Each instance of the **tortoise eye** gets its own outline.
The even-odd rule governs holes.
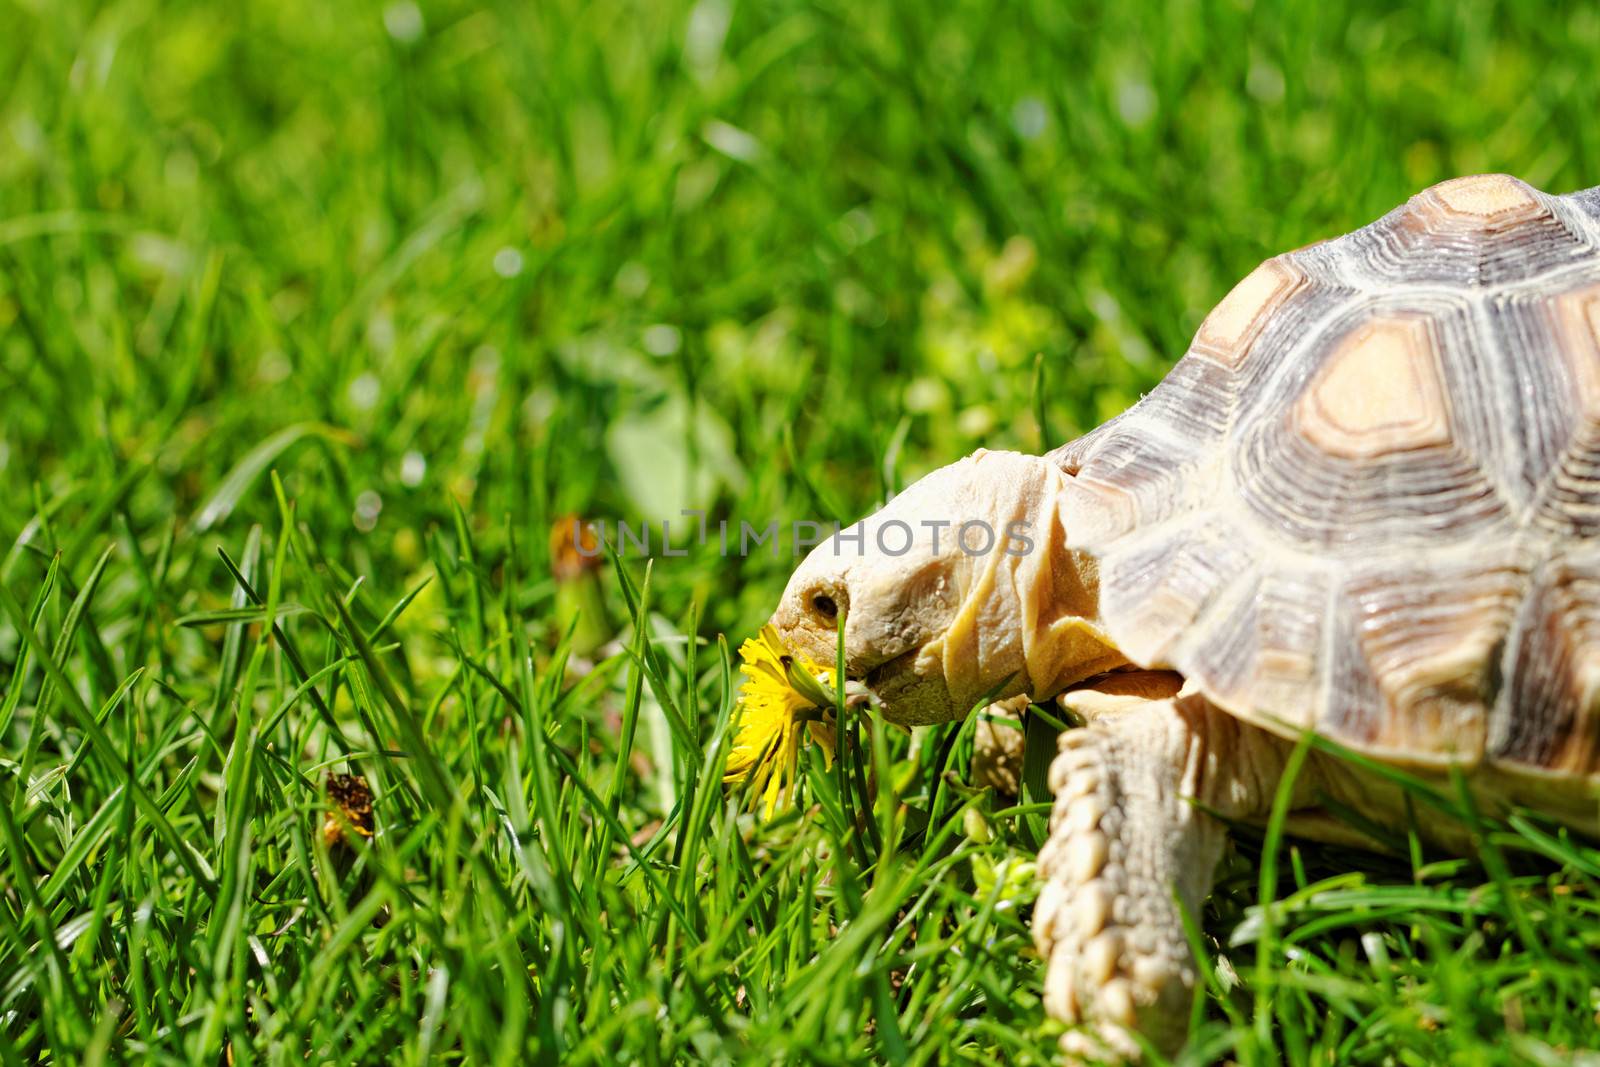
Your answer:
[[[818,594],[812,598],[812,607],[825,618],[832,619],[837,616],[837,605],[833,599],[823,594]]]

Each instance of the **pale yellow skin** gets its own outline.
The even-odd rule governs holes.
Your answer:
[[[1095,622],[1096,584],[1093,560],[1066,548],[1062,490],[1067,476],[1038,457],[982,450],[910,486],[888,507],[814,549],[793,576],[772,621],[793,647],[820,663],[832,664],[836,656],[835,615],[845,615],[845,668],[850,677],[867,678],[893,709],[894,720],[909,725],[949,720],[952,708],[1022,694],[1050,693],[1126,662]],[[995,533],[996,547],[985,553],[964,550],[956,535],[961,522],[979,523]],[[971,550],[982,546],[981,532],[974,527],[966,543]],[[1018,534],[1009,553],[998,540],[1012,530]],[[830,603],[835,614],[817,608]]]
[[[985,702],[1063,698],[1088,724],[1064,733],[1049,776],[1055,802],[1033,932],[1047,968],[1045,1006],[1075,1028],[1063,1042],[1071,1055],[1136,1055],[1135,1033],[1168,1051],[1182,1043],[1196,975],[1173,895],[1195,913],[1210,889],[1227,819],[1252,824],[1266,819],[1296,740],[1310,732],[1450,790],[1458,770],[1484,810],[1521,803],[1592,835],[1600,826],[1600,189],[1554,198],[1501,174],[1445,182],[1351,236],[1271,260],[1243,281],[1212,313],[1167,381],[1126,415],[1044,458],[984,451],[927,476],[862,524],[860,540],[821,544],[796,571],[772,620],[786,642],[831,664],[842,614],[847,673],[876,691],[890,720],[913,725],[958,719]],[[1409,812],[1400,790],[1351,763],[1313,749],[1290,791],[1291,833],[1360,845],[1361,835],[1322,811],[1325,799],[1389,826]],[[964,521],[1025,535],[1031,551],[967,554],[949,533]],[[1417,830],[1443,848],[1470,847],[1462,825],[1416,805]],[[883,552],[876,534],[897,523],[916,535],[902,553]]]
[[[786,644],[823,663],[835,656],[837,614],[844,613],[847,675],[872,679],[889,720],[910,725],[958,719],[990,694],[1043,701],[1056,696],[1090,726],[1065,733],[1049,781],[1057,797],[1052,836],[1039,857],[1044,884],[1034,917],[1035,942],[1049,962],[1045,999],[1052,1014],[1069,1022],[1090,1021],[1097,1025],[1066,1040],[1069,1052],[1135,1055],[1130,1027],[1169,1049],[1181,1041],[1196,976],[1171,891],[1173,885],[1193,913],[1205,899],[1224,838],[1223,825],[1193,806],[1192,800],[1237,821],[1263,820],[1292,743],[1211,707],[1199,694],[1176,695],[1178,679],[1172,672],[1130,671],[1096,622],[1093,561],[1063,550],[1047,561],[931,552],[931,536],[921,558],[855,550],[852,542],[819,545],[792,577],[773,620]],[[1054,543],[1060,473],[1042,459],[986,451],[930,475],[867,522],[904,521],[915,527],[935,504],[964,519],[1026,516],[1042,554]],[[1402,808],[1397,793],[1316,755],[1297,781],[1294,829],[1324,838],[1361,843],[1340,821],[1322,819],[1316,803],[1325,794],[1378,818]],[[835,611],[818,610],[818,597],[826,597]]]

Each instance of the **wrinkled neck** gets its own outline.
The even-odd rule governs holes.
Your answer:
[[[1128,663],[1099,626],[1098,571],[1093,557],[1068,549],[1059,507],[1046,506],[1002,520],[1019,535],[994,552],[971,558],[962,603],[946,633],[924,651],[940,657],[945,680],[956,702],[974,703],[986,697],[997,700],[1024,693],[1034,700],[1047,700],[1070,684]],[[1047,492],[1047,501],[1059,499],[1059,493]]]
[[[1045,700],[1076,682],[1127,664],[1128,660],[1114,645],[1100,623],[1098,564],[1091,555],[1068,548],[1064,518],[1060,507],[1051,507],[1040,518],[1034,551],[1018,562],[1014,582],[1018,597],[1029,693],[1034,700]]]

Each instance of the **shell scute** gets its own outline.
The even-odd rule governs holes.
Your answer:
[[[1199,327],[1192,349],[1196,354],[1216,361],[1230,368],[1238,367],[1246,357],[1267,318],[1307,281],[1304,273],[1289,257],[1278,257],[1266,261],[1238,283],[1209,314]]]
[[[1420,199],[1422,203],[1438,204],[1444,215],[1465,225],[1485,227],[1512,224],[1548,215],[1534,190],[1519,179],[1503,174],[1468,175],[1442,182],[1425,191]]]
[[[1371,750],[1417,762],[1445,761],[1476,765],[1484,753],[1489,710],[1495,700],[1499,653],[1527,577],[1511,545],[1501,545],[1497,560],[1476,554],[1456,560],[1387,563],[1354,573],[1343,589],[1342,605],[1354,617],[1356,645],[1377,693],[1378,701],[1364,705],[1349,699],[1341,701],[1349,715],[1365,717],[1362,729]]]
[[[1565,445],[1541,487],[1535,522],[1556,537],[1585,537],[1600,534],[1600,283],[1558,295],[1548,301],[1551,347],[1560,357],[1558,381],[1565,387],[1555,399],[1567,402],[1569,409],[1560,428],[1566,431]]]
[[[1499,698],[1494,730],[1489,739],[1489,754],[1497,763],[1574,776],[1589,775],[1600,760],[1600,555],[1590,554],[1580,558],[1553,561],[1534,574],[1519,613],[1507,657],[1511,665]]]
[[[1138,662],[1156,662],[1168,658],[1172,648],[1227,586],[1251,565],[1247,547],[1230,538],[1231,530],[1225,522],[1203,521],[1193,524],[1180,536],[1159,536],[1143,544],[1133,545],[1103,562],[1100,577],[1103,599],[1108,587],[1118,591],[1142,590],[1124,614],[1124,625],[1117,647]]]
[[[1439,360],[1439,348],[1423,315],[1377,315],[1339,343],[1326,359],[1313,381],[1292,408],[1292,419],[1301,434],[1315,446],[1330,454],[1360,460],[1407,450],[1446,445],[1451,439],[1450,413]]]
[[[1384,218],[1346,238],[1358,258],[1345,257],[1343,265],[1364,277],[1397,286],[1443,285],[1469,287],[1495,286],[1524,281],[1592,256],[1592,232],[1573,207],[1506,175],[1482,175],[1451,180],[1423,191]]]

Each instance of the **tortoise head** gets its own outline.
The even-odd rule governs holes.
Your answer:
[[[919,480],[880,511],[819,544],[793,573],[772,622],[788,645],[826,666],[836,662],[839,619],[843,619],[846,676],[863,681],[880,698],[890,721],[916,725],[959,718],[981,701],[1025,693],[1042,700],[1070,683],[1126,662],[1096,625],[1097,576],[1092,559],[1067,549],[1062,509],[1066,473],[1042,458],[982,450]]]

